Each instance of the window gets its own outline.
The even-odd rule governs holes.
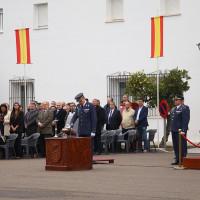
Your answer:
[[[4,9],[0,8],[0,32],[4,31],[3,30],[3,10]]]
[[[26,101],[25,100],[25,88],[24,77],[16,77],[10,80],[9,81],[9,95],[10,105],[13,105],[15,101],[16,102],[17,102],[24,107],[25,112],[27,107],[27,106],[31,101],[35,100],[35,94],[34,90],[35,86],[35,80],[30,78],[26,78]],[[26,106],[25,103],[26,102]]]
[[[180,15],[180,0],[161,0],[161,15],[167,16],[174,15]]]
[[[46,3],[42,4],[35,4],[34,7],[34,29],[43,29],[48,28],[48,4]]]
[[[107,22],[111,22],[124,21],[123,18],[123,0],[107,0]]]

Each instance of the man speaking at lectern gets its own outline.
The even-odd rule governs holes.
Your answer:
[[[96,127],[97,119],[95,106],[91,103],[86,101],[84,96],[83,93],[79,93],[79,94],[75,96],[76,101],[80,103],[76,106],[75,114],[73,116],[70,124],[72,128],[77,118],[79,118],[78,131],[79,138],[80,137],[91,137],[92,145],[91,143],[92,147],[91,150],[93,155],[94,138],[96,131]]]

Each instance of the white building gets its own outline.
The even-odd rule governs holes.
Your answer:
[[[160,59],[160,70],[171,69],[177,67],[188,70],[192,78],[190,82],[191,89],[185,95],[185,103],[191,107],[191,115],[190,128],[188,137],[194,141],[200,140],[198,132],[200,128],[199,121],[200,108],[198,104],[200,95],[199,93],[200,53],[196,45],[200,40],[200,14],[199,10],[200,4],[200,0],[194,0],[190,1],[186,0],[61,0],[57,1],[53,0],[0,0],[0,65],[1,69],[0,78],[0,102],[9,102],[9,81],[15,77],[24,75],[24,65],[16,65],[16,52],[15,29],[30,27],[30,33],[31,57],[32,65],[26,65],[26,76],[35,79],[35,99],[39,101],[48,100],[59,100],[72,101],[75,95],[80,92],[84,92],[85,96],[90,99],[97,98],[101,100],[102,104],[106,104],[107,92],[106,76],[119,71],[133,72],[144,69],[147,74],[156,71],[156,59],[150,59],[151,41],[151,22],[150,18],[159,15],[164,15],[164,57]]]

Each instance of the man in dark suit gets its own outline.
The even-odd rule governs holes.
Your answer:
[[[115,103],[111,101],[110,104],[110,109],[107,109],[105,114],[106,126],[106,130],[115,130],[119,129],[120,123],[121,125],[122,118],[119,110],[116,109]]]
[[[124,103],[128,101],[128,97],[129,96],[125,95],[124,94],[123,99],[121,102],[122,103]]]
[[[53,112],[50,108],[49,110],[49,103],[50,102],[46,101],[42,103],[42,111],[41,109],[37,117],[36,121],[38,125],[38,133],[40,133],[40,136],[38,140],[39,144],[40,152],[42,157],[46,157],[46,147],[45,138],[50,137],[52,137],[52,126],[53,116]]]
[[[76,106],[76,108],[75,113],[72,118],[70,124],[72,128],[74,124],[77,119],[78,118],[79,118],[78,133],[80,137],[91,137],[91,144],[92,156],[93,154],[94,138],[96,131],[96,129],[97,119],[95,106],[91,103],[86,101],[85,97],[84,97],[83,93],[79,93],[79,94],[75,96],[76,101],[80,103]]]
[[[30,109],[26,114],[24,120],[25,128],[26,136],[28,137],[34,133],[37,133],[38,123],[37,125],[36,119],[38,115],[39,111],[39,110],[36,109],[36,105],[35,102],[31,102],[29,107]]]
[[[63,109],[62,104],[61,102],[57,102],[56,106],[57,108],[54,112],[54,118],[58,120],[57,123],[57,133],[60,133],[62,129],[62,127],[63,129],[65,125],[65,121],[66,111]],[[53,122],[54,128],[54,134],[55,132],[55,122]]]
[[[138,101],[139,107],[136,108],[135,113],[133,118],[135,122],[137,134],[138,144],[138,152],[144,152],[146,153],[148,149],[147,138],[147,134],[146,132],[148,124],[147,118],[148,114],[148,108],[144,106],[144,100],[140,98]],[[144,151],[142,148],[142,140],[144,140]]]
[[[184,105],[183,100],[184,102],[184,97],[179,95],[176,95],[175,98],[174,103],[175,101],[175,108],[172,110],[171,115],[171,121],[170,126],[172,134],[172,138],[173,146],[176,158],[174,163],[170,163],[173,165],[177,165],[179,162],[179,129],[181,129],[181,131],[185,133],[185,136],[187,136],[188,124],[189,124],[190,116],[190,111],[188,106]],[[181,155],[181,159],[183,159],[187,154],[187,142],[182,136],[181,141],[181,148],[182,150]]]
[[[94,151],[96,155],[100,155],[101,153],[101,131],[103,124],[104,126],[105,116],[105,112],[103,108],[99,105],[98,104],[98,100],[96,99],[94,99],[92,103],[94,103],[92,104],[96,107],[97,121],[96,130],[96,134],[94,138]]]

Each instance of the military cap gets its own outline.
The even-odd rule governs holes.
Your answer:
[[[84,97],[83,93],[80,93],[76,95],[75,98],[77,101]]]
[[[175,95],[174,101],[175,100],[184,100],[184,97],[180,95]]]

